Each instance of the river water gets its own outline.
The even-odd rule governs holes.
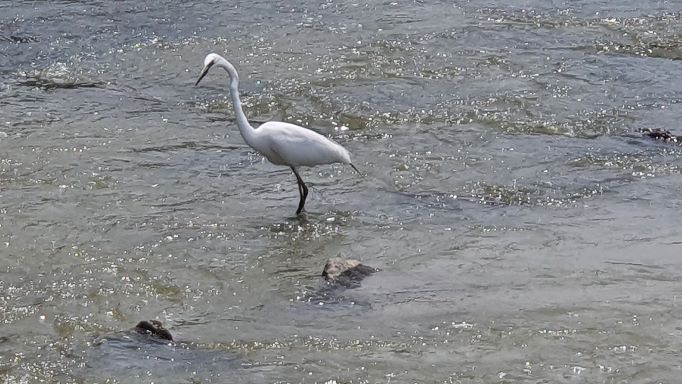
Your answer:
[[[6,382],[477,383],[674,383],[682,372],[680,231],[682,146],[643,138],[638,130],[649,127],[682,132],[678,124],[682,109],[682,3],[674,1],[364,1],[254,1],[246,2],[0,1],[0,380]],[[277,119],[313,128],[347,147],[363,176],[340,164],[303,170],[311,190],[304,217],[294,217],[299,192],[289,169],[272,165],[247,146],[239,135],[227,93],[227,74],[216,69],[194,88],[205,54],[221,53],[239,68],[244,109],[254,124]],[[335,298],[319,297],[321,269],[328,257],[355,258],[380,270],[356,288],[338,291]],[[129,328],[142,319],[160,319],[182,343],[174,346],[101,345],[94,340]]]

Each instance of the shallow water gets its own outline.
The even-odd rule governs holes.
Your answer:
[[[627,1],[393,2],[195,2],[0,2],[0,377],[6,382],[224,382],[226,375],[239,382],[341,383],[434,382],[451,383],[631,383],[676,382],[680,372],[680,229],[682,146],[642,138],[639,128],[666,128],[680,134],[682,5],[673,1]],[[227,74],[214,70],[194,88],[205,53],[222,53],[238,67],[245,110],[252,121],[283,120],[311,127],[348,147],[364,177],[341,165],[319,167],[302,172],[311,189],[304,218],[293,217],[299,195],[290,170],[272,165],[245,145],[236,128],[226,89]],[[174,369],[139,368],[139,354],[103,349],[93,339],[129,328],[142,319],[161,319],[182,344]],[[383,270],[331,300],[318,300],[319,275],[327,258],[353,257]],[[165,347],[147,352],[152,360],[169,358]]]

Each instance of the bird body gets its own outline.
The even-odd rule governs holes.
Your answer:
[[[350,165],[355,171],[359,173],[356,167],[352,164],[349,152],[345,148],[322,135],[303,127],[289,123],[274,121],[267,122],[256,128],[251,126],[242,109],[238,88],[239,84],[238,74],[234,66],[228,61],[219,55],[211,53],[204,59],[204,67],[196,84],[200,82],[212,66],[219,66],[226,70],[230,77],[229,87],[231,100],[234,108],[238,127],[243,138],[248,145],[263,155],[273,164],[289,166],[295,174],[299,188],[300,198],[297,215],[303,210],[308,191],[307,187],[298,173],[297,168],[303,166],[311,166],[335,163],[342,163]]]
[[[342,146],[311,130],[293,124],[273,121],[264,123],[255,130],[255,143],[254,148],[262,154],[272,163],[278,165],[286,165],[295,167],[302,166],[311,166],[335,163],[351,164],[349,152]]]

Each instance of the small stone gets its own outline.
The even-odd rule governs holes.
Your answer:
[[[135,326],[134,330],[140,334],[147,335],[161,339],[166,340],[173,341],[173,337],[169,331],[163,327],[163,325],[160,321],[156,320],[151,320],[149,321],[141,321]]]
[[[375,272],[380,271],[376,268],[370,267],[360,263],[358,260],[338,258],[333,258],[328,260],[322,273],[322,277],[324,277],[327,282],[337,284],[347,288],[351,288],[359,286],[361,280]]]

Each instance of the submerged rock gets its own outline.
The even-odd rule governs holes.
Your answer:
[[[365,278],[380,270],[363,264],[358,260],[338,258],[332,258],[327,261],[321,274],[322,278],[318,282],[318,286],[307,291],[301,296],[297,297],[296,301],[301,301],[313,304],[319,308],[334,309],[347,308],[347,306],[368,308],[372,305],[366,298],[361,295],[354,294],[350,289],[357,288]]]
[[[156,320],[148,321],[141,321],[132,329],[140,334],[147,335],[163,340],[173,341],[173,337],[169,331],[163,327],[163,325],[160,321]]]
[[[677,143],[682,143],[682,136],[675,135],[669,131],[657,128],[645,128],[641,130],[644,135],[655,139],[665,141]]]
[[[241,361],[236,353],[211,345],[199,345],[192,342],[176,341],[160,321],[140,321],[135,327],[122,331],[112,332],[96,337],[83,353],[83,365],[74,373],[84,382],[99,382],[103,381],[122,382],[144,382],[151,380],[166,383],[209,382],[224,382],[226,377],[230,377],[232,383],[248,383],[261,382],[262,377],[257,370],[245,370],[241,368]]]
[[[364,278],[380,270],[363,264],[358,260],[338,258],[333,258],[328,260],[322,273],[322,277],[329,283],[347,288],[351,288],[358,287]]]
[[[4,35],[0,34],[0,41],[12,43],[27,43],[38,42],[38,38],[31,36],[9,35]]]

